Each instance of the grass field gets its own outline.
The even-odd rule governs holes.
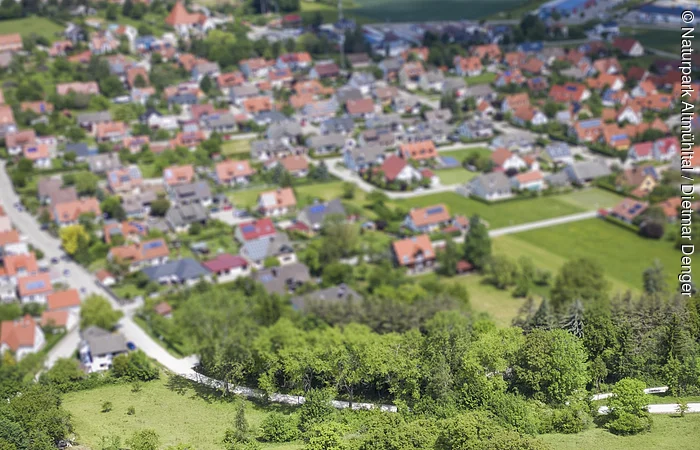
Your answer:
[[[143,384],[140,392],[133,393],[129,384],[112,385],[90,390],[65,394],[62,405],[71,413],[79,443],[98,450],[101,437],[116,434],[126,438],[138,430],[149,428],[157,430],[163,447],[183,443],[194,445],[199,450],[217,450],[222,448],[222,440],[225,430],[233,425],[235,414],[235,404],[214,397],[205,399],[197,395],[189,383],[170,383],[164,375],[163,379]],[[246,401],[246,416],[252,430],[256,430],[268,412]],[[267,450],[293,450],[301,448],[300,443],[264,445]],[[113,405],[113,411],[101,413],[101,404],[109,400]],[[135,406],[135,415],[126,414],[128,406]],[[275,409],[274,404],[269,410]]]
[[[441,156],[454,158],[460,163],[467,157],[477,152],[479,155],[490,156],[492,152],[489,148],[485,147],[475,147],[473,148],[465,148],[453,150],[443,150],[441,151],[438,147],[438,150]]]
[[[522,254],[531,255],[537,264],[550,269],[555,269],[568,260],[581,257],[590,258],[598,262],[613,283],[613,288],[631,289],[641,289],[642,272],[658,258],[666,269],[670,286],[675,286],[673,274],[678,271],[680,252],[673,249],[671,242],[664,240],[655,240],[645,239],[632,232],[599,219],[591,219],[583,221],[515,234],[503,237],[504,241],[498,243],[501,238],[495,240],[501,248],[513,256]]]
[[[625,437],[614,435],[605,430],[599,428],[591,429],[575,435],[554,434],[539,436],[542,440],[550,444],[556,450],[578,450],[582,449],[601,450],[670,450],[698,448],[698,429],[700,429],[700,414],[690,414],[683,418],[674,416],[654,415],[652,430],[648,433]]]
[[[56,33],[60,33],[63,31],[63,27],[52,21],[46,18],[40,17],[29,17],[27,18],[0,21],[0,29],[2,34],[20,33],[23,37],[35,34],[42,36],[52,41],[57,39]]]
[[[680,52],[680,45],[679,32],[672,30],[646,29],[640,29],[622,28],[621,32],[627,36],[637,39],[644,47],[648,47],[673,53],[675,54]]]
[[[495,81],[497,74],[488,72],[481,73],[482,74],[465,78],[468,86],[482,84],[489,84]]]
[[[222,156],[231,156],[242,155],[249,156],[251,148],[250,146],[251,140],[242,139],[240,140],[232,140],[222,143]]]
[[[478,175],[478,173],[469,171],[460,167],[454,168],[435,171],[438,177],[443,185],[460,184],[464,184]]]

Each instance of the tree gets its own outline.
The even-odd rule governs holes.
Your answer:
[[[584,307],[582,302],[578,299],[573,302],[567,314],[563,317],[562,324],[562,329],[566,330],[578,338],[583,338],[584,322]]]
[[[207,75],[205,75],[200,82],[200,88],[205,94],[206,92],[207,96],[214,87],[214,83],[213,85],[211,78]]]
[[[272,412],[265,417],[260,426],[258,439],[264,442],[272,442],[277,443],[286,442],[290,442],[296,439],[298,435],[297,423],[298,421],[295,416],[291,416],[276,412]]]
[[[581,340],[562,330],[557,329],[549,331],[539,330],[534,330],[526,336],[524,345],[518,352],[513,370],[514,374],[513,385],[522,393],[532,396],[536,399],[552,404],[562,404],[573,394],[578,391],[584,391],[588,380],[587,363],[587,355]]]
[[[481,269],[485,267],[492,254],[491,241],[486,227],[481,221],[479,217],[475,215],[470,218],[470,229],[465,237],[464,248],[464,253],[466,260],[473,264],[477,269]]]
[[[343,430],[339,423],[332,422],[316,424],[307,432],[307,441],[304,450],[342,450],[347,447],[343,441]]]
[[[676,410],[680,415],[680,417],[684,417],[686,412],[689,410],[688,402],[685,400],[681,398],[676,398],[677,406]]]
[[[644,382],[633,378],[624,378],[615,385],[612,391],[613,395],[608,402],[609,412],[606,426],[612,433],[624,435],[636,434],[649,429],[651,425],[651,417],[647,410],[648,401],[647,396],[644,392],[646,386]]]
[[[666,280],[666,276],[664,268],[659,259],[655,259],[654,264],[643,272],[643,281],[644,291],[649,294],[662,293],[667,291],[668,287]]]
[[[146,355],[141,349],[127,354],[118,355],[113,361],[112,373],[117,378],[124,378],[135,382],[150,381],[159,378],[159,369],[153,365]]]
[[[305,403],[299,408],[300,426],[301,430],[308,430],[315,424],[328,420],[335,413],[335,409],[331,403],[332,395],[331,391],[327,390],[311,389],[306,394]]]
[[[90,237],[85,229],[82,225],[70,225],[60,229],[59,235],[61,240],[62,246],[66,253],[72,256],[76,255],[79,249],[81,248],[87,247]]]
[[[517,264],[505,255],[495,255],[497,256],[491,257],[484,268],[484,272],[491,283],[499,289],[506,289],[516,283],[518,276],[518,268]]]
[[[446,240],[445,247],[437,254],[438,264],[438,272],[443,275],[448,276],[455,276],[457,269],[457,265],[460,260],[460,253],[453,239],[448,236]]]
[[[600,265],[587,258],[580,258],[571,260],[564,264],[556,278],[551,294],[552,305],[556,311],[562,310],[571,302],[577,299],[584,301],[600,300],[605,298],[609,288],[609,284]]]
[[[157,217],[164,217],[170,208],[170,202],[167,198],[163,197],[159,197],[151,203],[150,212],[151,215]]]
[[[555,319],[554,314],[551,308],[549,300],[547,298],[543,298],[538,309],[530,319],[528,324],[530,329],[535,329],[550,330],[554,328]]]
[[[101,210],[105,213],[111,218],[120,222],[126,219],[126,213],[123,207],[122,207],[120,198],[116,196],[112,196],[105,198],[101,204]]]
[[[107,20],[112,21],[118,20],[117,19],[118,11],[118,5],[114,4],[109,4],[107,7],[105,16]]]
[[[135,432],[132,436],[127,442],[130,446],[130,450],[158,450],[160,446],[160,440],[158,435],[156,431],[152,429],[146,429]]]
[[[42,376],[41,380],[46,382],[54,386],[61,391],[67,391],[71,386],[74,383],[84,379],[86,377],[85,373],[81,370],[78,360],[70,358],[62,358],[57,360],[53,366],[46,372]]]
[[[343,182],[342,185],[342,195],[344,199],[350,200],[354,198],[355,197],[356,187],[354,183],[348,182]]]
[[[90,172],[81,172],[76,175],[75,184],[76,190],[79,195],[85,196],[96,195],[99,179],[96,175]]]
[[[101,296],[93,294],[87,297],[82,303],[80,313],[80,325],[82,330],[90,326],[95,326],[107,330],[113,330],[123,315],[121,311],[112,309],[111,305],[107,299]]]

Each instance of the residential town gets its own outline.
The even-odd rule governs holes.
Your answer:
[[[669,285],[680,257],[678,231],[692,221],[681,212],[699,207],[681,196],[681,144],[679,140],[681,78],[677,60],[633,37],[621,15],[574,25],[562,20],[577,15],[555,1],[512,27],[481,21],[362,25],[348,18],[332,22],[293,13],[243,18],[180,1],[148,10],[150,3],[126,1],[77,11],[50,39],[0,31],[0,204],[0,299],[7,308],[0,326],[0,349],[18,361],[39,354],[45,371],[61,358],[73,358],[85,374],[109,372],[117,359],[141,352],[174,373],[195,373],[188,353],[163,349],[184,338],[171,330],[193,312],[183,299],[197,292],[256,289],[298,316],[343,325],[341,309],[371,301],[394,275],[416,285],[434,279],[465,290],[471,309],[495,319],[498,326],[516,324],[526,301],[557,296],[553,278],[569,260],[598,260],[614,292],[642,293],[642,270],[663,261],[659,276]],[[113,310],[118,319],[108,328],[86,319],[95,310]],[[114,19],[127,16],[127,8],[144,7],[149,21]],[[700,174],[700,147],[696,147],[687,173]],[[640,9],[643,20],[656,21],[666,10]],[[538,275],[526,281],[517,264]],[[692,56],[693,71],[700,72],[700,58]],[[577,29],[586,39],[569,39]],[[497,276],[512,269],[512,280]]]

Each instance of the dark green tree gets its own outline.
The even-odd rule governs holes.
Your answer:
[[[483,269],[491,257],[492,252],[491,243],[487,228],[481,221],[479,217],[475,215],[470,218],[470,227],[468,232],[465,237],[464,248],[465,259],[474,265],[478,269]]]

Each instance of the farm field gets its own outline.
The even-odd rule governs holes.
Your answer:
[[[557,450],[575,450],[584,449],[607,450],[673,450],[681,448],[697,448],[697,431],[700,427],[700,414],[690,414],[683,418],[675,416],[653,415],[653,426],[650,432],[632,436],[616,436],[603,429],[595,428],[574,435],[552,434],[539,436],[539,438],[548,443]]]
[[[27,17],[27,18],[8,20],[3,20],[0,24],[0,28],[3,34],[20,33],[23,37],[35,34],[46,38],[51,41],[56,40],[57,38],[56,33],[61,33],[64,28],[47,18],[41,17]]]
[[[127,438],[138,430],[149,428],[157,430],[163,447],[180,443],[193,444],[200,450],[217,450],[222,448],[222,440],[225,430],[234,424],[235,410],[235,403],[212,396],[206,399],[199,396],[188,382],[170,382],[165,374],[161,374],[161,379],[142,384],[141,392],[132,392],[130,384],[111,385],[89,390],[65,394],[63,398],[63,406],[72,416],[78,442],[93,449],[99,449],[101,437],[116,434]],[[277,409],[284,411],[283,407],[273,405],[266,411],[246,401],[246,417],[252,430],[256,430],[268,412]],[[301,448],[301,443],[265,445],[261,448],[271,450],[295,450]],[[108,401],[114,405],[111,412],[101,413],[102,403]],[[126,411],[129,406],[135,406],[135,415],[127,415]]]
[[[590,258],[598,262],[613,283],[613,288],[632,289],[641,289],[642,272],[651,265],[655,259],[659,259],[668,273],[668,281],[671,286],[675,285],[673,273],[678,270],[680,253],[672,248],[672,243],[666,240],[652,240],[643,238],[630,231],[599,219],[591,219],[582,221],[505,236],[505,244],[497,244],[514,256],[522,254],[531,254],[536,264],[553,270],[567,260],[582,257]],[[498,243],[499,238],[493,241]]]

